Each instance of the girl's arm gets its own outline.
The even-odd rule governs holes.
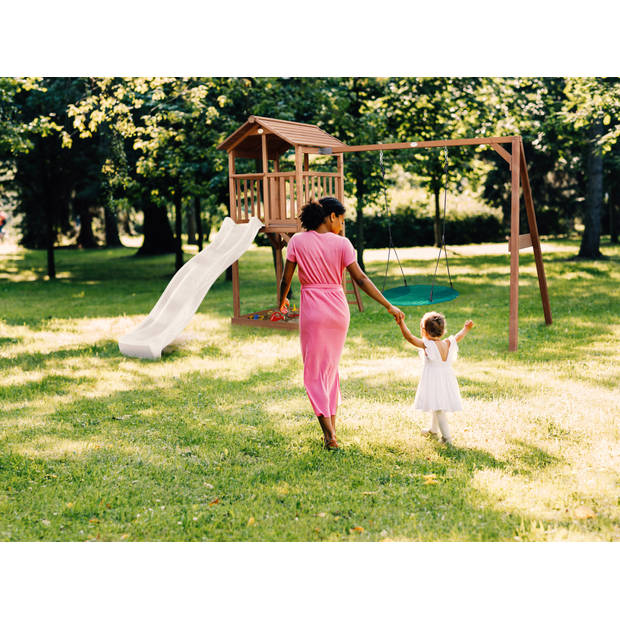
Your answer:
[[[381,293],[376,287],[370,278],[362,271],[357,262],[354,262],[347,266],[347,268],[352,278],[359,287],[370,297],[385,307],[390,314],[392,314],[397,322],[404,320],[405,316],[403,312],[398,308],[392,305]]]
[[[419,338],[413,335],[410,331],[406,325],[404,320],[399,321],[399,326],[403,335],[405,339],[413,345],[419,348],[425,348],[424,342]]]
[[[279,307],[281,312],[284,312],[285,308],[284,306],[288,305],[287,295],[290,289],[292,278],[298,263],[286,260],[285,266],[280,287]]]
[[[474,325],[473,321],[469,320],[468,319],[465,323],[463,328],[456,334],[455,338],[457,342],[461,341],[467,334],[468,333],[470,329],[474,327]]]

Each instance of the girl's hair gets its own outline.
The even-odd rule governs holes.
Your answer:
[[[439,338],[444,334],[446,327],[446,319],[442,314],[433,311],[425,314],[422,318],[422,325],[429,336]]]
[[[307,230],[316,230],[331,213],[335,213],[337,215],[341,215],[345,213],[345,209],[339,200],[333,197],[325,197],[316,201],[312,201],[303,206],[300,216],[300,219],[303,227]]]

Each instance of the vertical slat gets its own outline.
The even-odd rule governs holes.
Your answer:
[[[244,189],[243,193],[244,205],[244,219],[248,219],[248,180],[244,178]]]
[[[233,286],[233,316],[237,319],[240,315],[240,293],[239,272],[239,268],[238,261],[235,261],[232,266]]]
[[[279,219],[283,219],[287,216],[285,215],[286,209],[286,198],[285,185],[285,181],[284,177],[279,177]]]
[[[228,153],[229,169],[229,215],[234,221],[236,216],[235,213],[235,185],[233,177],[235,173],[235,159],[234,152],[232,151]]]
[[[520,142],[516,139],[512,141],[512,152],[511,157],[512,161],[511,188],[511,225],[510,244],[511,248],[510,259],[510,305],[509,328],[509,350],[513,351],[517,350],[518,344],[518,308],[519,280],[518,276],[519,266],[519,201],[520,179]]]
[[[250,182],[251,204],[250,211],[250,215],[255,215],[256,211],[255,202],[255,180],[251,178]]]
[[[240,206],[241,202],[241,198],[240,193],[241,193],[240,184],[240,180],[236,178],[236,184],[235,182],[236,190],[236,213],[235,220],[238,221],[241,219],[241,210]]]
[[[521,180],[528,223],[534,254],[543,308],[546,324],[552,324],[552,319],[549,298],[540,242],[528,174],[524,151],[522,142],[521,141],[520,152]]]

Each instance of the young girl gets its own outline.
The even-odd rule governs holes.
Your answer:
[[[422,317],[420,324],[421,338],[412,335],[403,319],[399,324],[404,337],[413,345],[421,349],[420,354],[424,361],[422,373],[414,403],[414,409],[432,412],[430,428],[422,430],[423,436],[438,438],[440,430],[442,443],[452,444],[451,437],[446,416],[446,411],[461,411],[462,406],[459,388],[452,366],[457,356],[458,344],[475,324],[468,319],[459,333],[442,341],[446,328],[446,319],[441,313],[429,312]]]

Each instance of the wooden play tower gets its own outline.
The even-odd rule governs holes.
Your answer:
[[[518,343],[518,298],[519,250],[529,247],[533,248],[544,315],[547,325],[552,322],[548,293],[540,243],[522,140],[520,136],[477,138],[349,146],[314,125],[256,116],[250,116],[246,122],[217,147],[227,152],[229,165],[230,216],[237,223],[247,222],[251,216],[258,216],[265,224],[261,231],[266,233],[276,251],[276,300],[283,269],[282,251],[292,234],[301,231],[299,216],[302,206],[312,198],[335,195],[344,205],[344,152],[351,152],[417,148],[486,145],[492,147],[508,164],[511,175],[511,232],[508,247],[510,255],[510,291],[509,350],[516,351]],[[233,266],[233,323],[255,326],[298,329],[297,321],[274,321],[256,320],[257,314],[241,315],[238,261]],[[336,159],[336,172],[314,171],[310,170],[310,155],[330,155]],[[362,308],[359,292],[353,282],[348,279],[342,283],[350,303]],[[240,174],[236,172],[236,159],[255,159],[257,172]],[[520,193],[522,188],[529,231],[520,235],[519,226]],[[294,149],[294,170],[280,171],[282,157],[289,149]]]

